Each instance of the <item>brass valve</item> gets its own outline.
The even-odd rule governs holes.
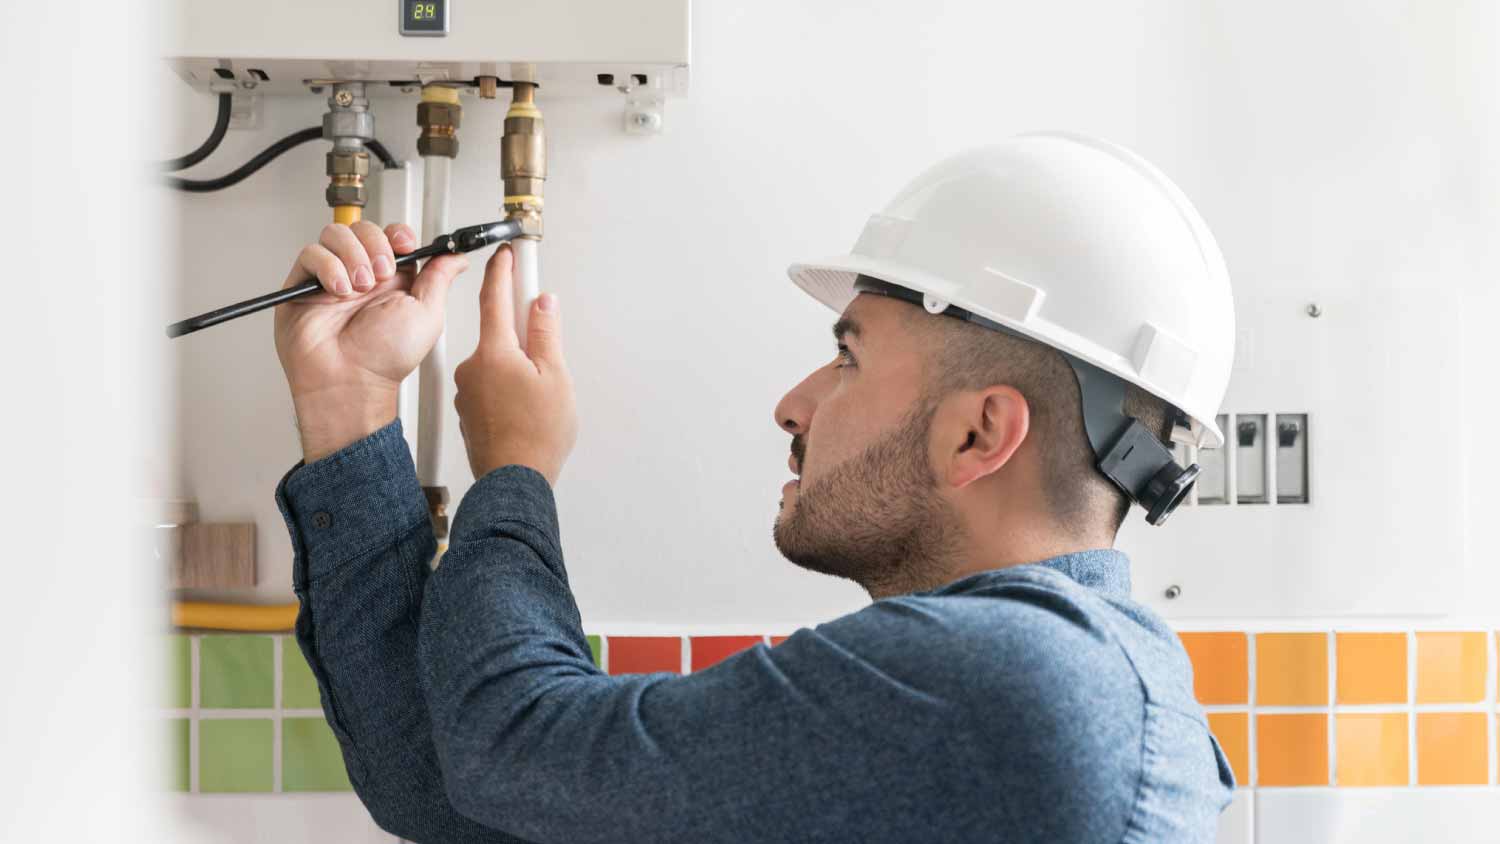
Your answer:
[[[535,82],[513,82],[513,100],[504,121],[504,132],[501,144],[501,170],[504,192],[503,207],[508,219],[520,221],[524,231],[523,238],[538,240],[542,237],[543,194],[546,170],[545,128],[541,114],[534,102]]]

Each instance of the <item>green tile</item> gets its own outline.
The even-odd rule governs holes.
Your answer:
[[[347,791],[351,789],[338,742],[325,721],[320,718],[285,718],[283,722],[283,790],[290,792],[313,791]]]
[[[164,669],[167,685],[164,706],[171,708],[189,708],[191,704],[191,644],[189,635],[168,635],[168,649]]]
[[[586,637],[591,651],[593,660],[596,666],[601,664],[601,637],[597,635],[590,635]]]
[[[273,725],[271,719],[204,719],[200,721],[199,776],[200,791],[206,793],[245,792],[270,792],[273,785]]]
[[[254,635],[204,635],[200,644],[200,705],[204,708],[269,708],[274,705],[273,637]]]
[[[283,641],[283,708],[321,708],[320,693],[314,676],[295,640],[289,637]]]
[[[190,744],[189,733],[190,727],[188,719],[167,719],[165,726],[166,737],[169,745],[167,760],[168,773],[167,786],[168,790],[186,792],[190,790]]]

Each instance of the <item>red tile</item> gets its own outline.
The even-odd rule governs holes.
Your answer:
[[[738,652],[763,642],[761,636],[691,636],[691,670],[695,672],[702,670]]]
[[[785,641],[790,637],[787,636],[770,636],[770,643],[773,647]]]
[[[648,673],[664,671],[681,673],[681,637],[625,636],[621,637],[609,636],[607,640],[609,674]]]

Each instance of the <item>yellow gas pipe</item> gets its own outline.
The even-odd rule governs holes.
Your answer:
[[[193,601],[173,601],[171,608],[172,625],[179,628],[194,628],[251,632],[275,632],[293,630],[299,607],[297,603],[281,605],[256,605]]]

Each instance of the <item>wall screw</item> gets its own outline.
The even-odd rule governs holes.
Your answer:
[[[335,104],[341,107],[349,107],[352,103],[354,98],[353,93],[346,89],[341,89],[335,92],[334,99]]]
[[[1318,304],[1312,303],[1307,306],[1306,312],[1309,317],[1316,318],[1320,317],[1322,314],[1322,310]]]
[[[1178,585],[1172,584],[1165,591],[1165,597],[1170,600],[1178,598],[1181,594],[1181,589]]]
[[[412,86],[404,86],[400,88],[401,93],[408,94],[413,93],[414,89]]]

